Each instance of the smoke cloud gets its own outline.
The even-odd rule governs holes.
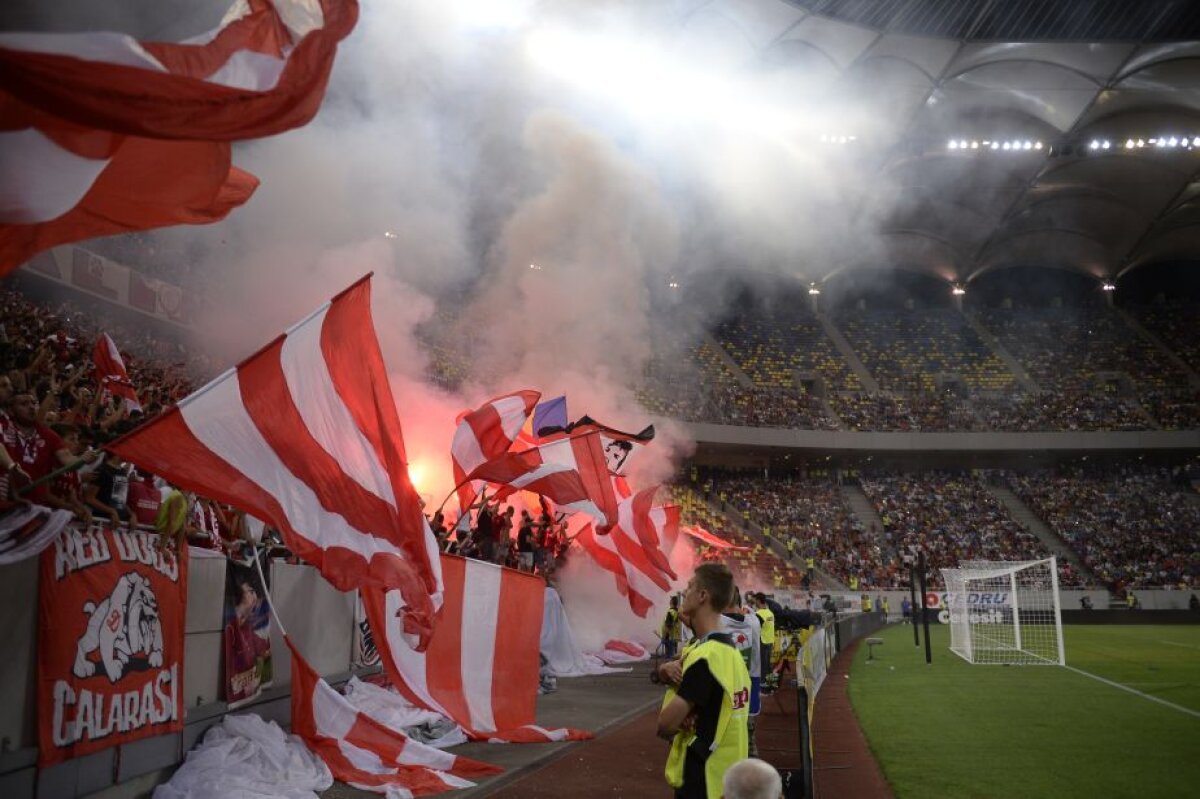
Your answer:
[[[451,490],[448,451],[455,414],[493,395],[527,387],[567,396],[572,416],[584,413],[613,426],[638,430],[652,419],[637,403],[635,391],[653,352],[681,352],[730,302],[725,283],[758,272],[812,281],[876,251],[873,233],[891,195],[874,161],[842,138],[884,147],[897,132],[882,100],[847,86],[802,48],[754,43],[731,21],[678,2],[533,3],[529,0],[362,3],[360,25],[341,47],[323,108],[315,121],[298,131],[237,146],[234,160],[263,181],[253,200],[220,225],[157,232],[156,245],[192,264],[190,286],[206,293],[210,305],[196,344],[234,363],[366,272],[374,271],[374,317],[392,378],[419,490],[431,503]],[[658,418],[659,438],[632,463],[635,485],[668,479],[692,445],[682,427]],[[430,382],[423,334],[454,348],[469,377],[453,394]]]

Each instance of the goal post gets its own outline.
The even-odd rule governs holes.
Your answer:
[[[1065,665],[1062,631],[1061,609],[1055,557],[1040,560],[1015,562],[985,561],[966,561],[957,568],[941,570],[945,583],[951,635],[950,649],[971,664],[1045,665]]]

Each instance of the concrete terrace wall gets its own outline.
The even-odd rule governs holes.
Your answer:
[[[1062,432],[1011,433],[877,432],[796,430],[779,428],[754,428],[726,425],[686,423],[691,434],[698,443],[761,449],[791,449],[891,454],[943,452],[977,453],[982,452],[1013,453],[1046,451],[1055,452],[1126,452],[1133,454],[1148,450],[1185,452],[1200,449],[1200,431]]]
[[[0,623],[9,657],[0,659],[0,798],[19,799],[36,796],[56,799],[86,795],[122,783],[132,785],[140,777],[174,766],[211,725],[218,722],[227,709],[221,697],[223,607],[225,588],[225,559],[189,557],[184,673],[184,699],[188,709],[183,733],[141,740],[68,761],[37,772],[37,711],[35,691],[38,577],[38,559],[0,566]],[[338,592],[311,567],[272,562],[269,580],[276,608],[289,634],[315,669],[335,684],[349,677],[354,615],[354,595]],[[273,685],[255,703],[239,708],[285,724],[290,720],[290,657],[276,626],[272,625]]]

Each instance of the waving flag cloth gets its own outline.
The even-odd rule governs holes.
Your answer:
[[[733,551],[749,551],[750,547],[736,545],[714,534],[700,526],[685,526],[681,528],[682,532],[702,543],[718,549]]]
[[[503,771],[500,767],[458,756],[411,739],[402,732],[388,727],[359,710],[321,678],[302,657],[290,638],[284,638],[292,654],[292,729],[327,765],[335,778],[358,788],[394,796],[421,796],[475,785],[466,778],[490,776]]]
[[[671,567],[664,549],[664,542],[672,536],[669,530],[673,527],[677,533],[679,521],[679,510],[677,506],[654,506],[653,501],[660,486],[654,486],[623,499],[619,502],[618,524],[622,531],[638,542],[648,562],[672,580],[676,580],[677,576]]]
[[[234,506],[280,529],[288,548],[315,567],[337,588],[344,591],[370,586],[400,590],[404,632],[416,637],[415,646],[425,647],[442,594],[438,544],[422,514],[417,495],[408,478],[400,424],[370,314],[369,274],[243,363],[218,378],[164,414],[108,447],[113,452],[179,486]]]
[[[600,436],[596,431],[576,434],[556,434],[555,440],[520,452],[509,452],[488,461],[467,474],[469,480],[482,480],[502,486],[496,496],[501,499],[518,490],[524,490],[544,496],[556,505],[557,511],[566,513],[583,512],[593,517],[603,533],[617,521],[617,501],[608,473]]]
[[[473,739],[501,742],[538,742],[587,739],[591,734],[573,729],[545,729],[534,724],[540,664],[539,648],[545,584],[540,578],[485,562],[443,554],[442,567],[445,583],[445,599],[440,620],[427,650],[418,653],[403,644],[395,611],[402,599],[393,591],[363,590],[363,600],[387,674],[397,689],[413,704],[446,715],[464,728]]]
[[[352,30],[357,18],[356,0],[242,0],[234,4],[218,29],[184,43],[141,42],[118,33],[0,33],[0,71],[5,77],[0,93],[0,277],[41,250],[70,241],[176,224],[206,224],[221,219],[252,196],[258,179],[231,165],[231,142],[276,134],[306,124],[320,108],[338,42]]]
[[[651,575],[633,566],[626,560],[616,543],[625,537],[618,532],[615,539],[613,535],[596,535],[592,523],[588,523],[575,535],[574,540],[600,567],[613,575],[618,592],[628,600],[631,610],[640,617],[644,618],[667,589],[655,582]]]
[[[98,339],[93,351],[93,361],[101,398],[107,393],[122,398],[129,411],[142,410],[136,391],[130,380],[122,357],[115,343],[108,334],[104,333]]]
[[[537,434],[545,439],[552,438],[555,433],[581,435],[587,433],[597,433],[601,440],[601,447],[604,452],[608,469],[611,474],[622,474],[636,445],[645,445],[655,438],[655,428],[651,424],[638,433],[628,433],[599,423],[585,414],[578,420],[560,429],[552,427],[540,427]]]
[[[530,416],[540,396],[540,391],[524,390],[491,399],[475,410],[463,414],[460,418],[451,447],[453,473],[461,511],[466,510],[474,501],[478,491],[474,483],[466,479],[469,473],[486,462],[507,452]]]
[[[564,430],[568,426],[567,408],[565,394],[552,399],[539,402],[536,406],[532,416],[526,421],[518,435],[515,443],[522,449],[526,449],[542,443],[542,433],[558,432]]]

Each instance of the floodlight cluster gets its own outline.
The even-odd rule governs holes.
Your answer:
[[[1007,140],[993,139],[980,140],[976,139],[950,139],[947,144],[947,150],[976,150],[1009,151],[1008,152],[1042,150],[1045,145],[1040,140],[1018,139]]]
[[[853,135],[836,135],[822,134],[819,138],[821,143],[832,144],[846,144],[855,142],[858,138]]]
[[[1122,145],[1127,150],[1149,147],[1164,148],[1182,148],[1187,149],[1200,148],[1200,135],[1186,136],[1178,136],[1169,134],[1146,138],[1127,138]],[[1089,144],[1089,150],[1106,150],[1118,145],[1110,140],[1093,139]]]

